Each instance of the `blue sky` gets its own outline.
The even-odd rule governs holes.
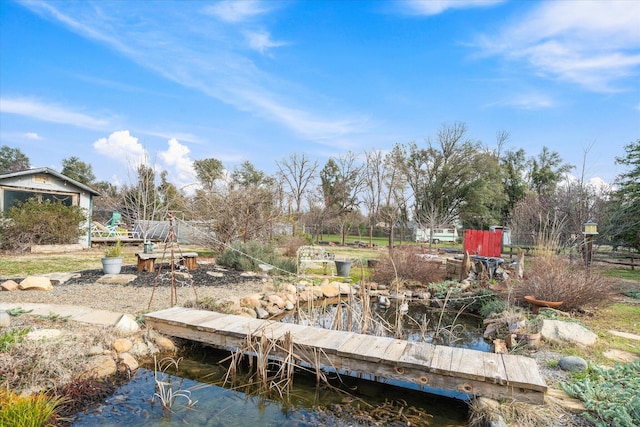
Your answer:
[[[180,187],[194,183],[191,161],[215,156],[230,170],[246,160],[270,174],[276,170],[274,161],[302,152],[324,165],[329,156],[374,149],[389,150],[395,143],[422,142],[447,123],[466,122],[469,137],[494,148],[498,131],[510,132],[507,148],[524,148],[529,156],[536,156],[546,144],[566,161],[581,167],[586,149],[586,178],[599,177],[610,183],[623,169],[613,163],[626,144],[640,138],[640,1],[395,1],[160,1],[0,1],[0,6],[0,144],[22,149],[34,167],[48,166],[60,170],[61,159],[76,156],[92,165],[97,179],[128,183],[133,165],[145,153]]]

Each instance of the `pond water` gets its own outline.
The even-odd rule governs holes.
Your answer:
[[[367,381],[367,377],[359,378],[329,374],[332,379],[331,386],[317,386],[315,376],[296,371],[294,385],[289,395],[285,396],[223,385],[227,367],[218,362],[228,357],[229,353],[197,345],[179,363],[179,369],[169,374],[154,371],[153,366],[139,369],[128,383],[121,387],[99,407],[78,415],[72,425],[76,427],[91,426],[226,426],[316,426],[320,425],[343,426],[385,425],[390,426],[466,426],[468,421],[468,407],[464,395],[400,383]],[[372,322],[369,332],[377,335],[398,336],[411,341],[422,341],[492,352],[492,346],[482,338],[482,320],[477,317],[439,309],[433,309],[423,304],[410,304],[408,311],[398,315],[398,301],[393,301],[389,307],[375,303],[370,305]],[[343,303],[322,305],[306,311],[302,316],[289,314],[279,320],[337,329],[359,331],[358,313],[363,309],[351,301],[348,306]],[[165,387],[165,391],[172,391],[176,397],[171,410],[163,409],[160,399],[153,397],[156,392],[156,378],[172,385]]]
[[[294,387],[287,398],[278,398],[247,394],[239,390],[221,386],[226,368],[216,362],[226,357],[228,353],[199,346],[190,356],[179,363],[179,371],[170,375],[143,368],[139,369],[128,383],[122,386],[100,406],[77,415],[72,427],[114,426],[214,426],[218,427],[245,426],[356,426],[377,425],[400,426],[409,425],[406,420],[417,426],[467,426],[468,408],[466,402],[416,391],[399,389],[391,385],[371,382],[354,378],[343,378],[342,392],[326,387],[316,387],[315,379],[307,375],[296,374]],[[176,398],[171,410],[164,410],[160,401],[156,396],[156,378],[171,384],[170,389],[181,395]],[[189,400],[196,403],[189,407]]]
[[[391,300],[389,306],[382,305],[376,302],[370,303],[370,309],[372,322],[367,333],[380,336],[397,337],[411,341],[419,341],[464,348],[487,352],[493,352],[493,344],[483,338],[484,326],[480,317],[448,309],[434,308],[420,302],[413,302],[407,305],[406,311],[399,315],[399,306],[403,302],[399,300]],[[348,330],[361,333],[361,324],[360,315],[362,311],[361,304],[357,301],[343,302],[331,301],[327,304],[321,304],[312,308],[307,308],[301,318],[298,313],[287,314],[279,320],[283,322],[296,323],[331,329]]]

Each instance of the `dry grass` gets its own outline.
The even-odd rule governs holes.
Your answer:
[[[440,262],[431,262],[420,257],[422,250],[418,247],[408,247],[400,249],[400,248],[394,250],[391,256],[388,254],[380,255],[372,280],[379,283],[390,284],[398,280],[403,281],[418,282],[424,285],[440,282],[444,279],[445,272]]]
[[[572,264],[568,259],[550,254],[545,254],[533,258],[523,280],[513,287],[513,297],[520,299],[527,295],[531,295],[540,300],[551,301],[563,301],[562,309],[566,311],[577,310],[599,306],[611,300],[612,292],[615,281],[600,274],[585,269],[579,264]]]
[[[110,328],[82,325],[71,321],[63,330],[63,334],[56,338],[37,340],[25,340],[12,346],[7,351],[0,354],[0,388],[11,390],[17,393],[28,393],[44,391],[61,387],[70,382],[80,375],[85,365],[85,353],[91,345],[100,345],[104,348],[109,348],[111,342],[116,338],[115,332]],[[29,326],[33,326],[34,322],[27,317],[21,316],[12,320],[11,326],[6,329],[19,330]],[[45,321],[39,320],[31,330],[54,327]]]
[[[490,421],[495,421],[501,417],[506,423],[506,425],[512,425],[520,427],[540,427],[555,426],[559,424],[558,419],[563,414],[563,410],[556,404],[534,405],[513,401],[503,402],[496,407],[481,405],[478,400],[473,400],[470,404],[470,412],[469,427],[480,427],[488,425]]]

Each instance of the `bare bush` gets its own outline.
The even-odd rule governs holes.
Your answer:
[[[380,257],[375,269],[372,279],[376,282],[390,284],[397,278],[404,281],[412,281],[419,282],[426,285],[432,283],[437,283],[444,279],[444,273],[443,265],[439,262],[430,261],[422,257],[419,248],[405,248],[394,250],[391,256],[385,255]]]
[[[546,254],[534,258],[523,281],[518,285],[514,287],[514,297],[521,298],[527,295],[531,295],[540,300],[551,301],[563,301],[562,307],[566,310],[575,310],[591,306],[597,306],[608,300],[612,292],[613,281],[601,275],[585,269],[580,265],[572,264],[567,258]]]

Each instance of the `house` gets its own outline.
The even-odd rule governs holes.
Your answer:
[[[77,205],[87,213],[86,233],[80,237],[79,242],[83,247],[91,247],[91,236],[90,231],[93,206],[93,197],[101,195],[97,191],[58,172],[49,168],[38,168],[0,174],[0,212],[5,212],[19,202],[23,202],[33,197],[37,197],[41,201],[48,200],[60,202],[68,206]]]

